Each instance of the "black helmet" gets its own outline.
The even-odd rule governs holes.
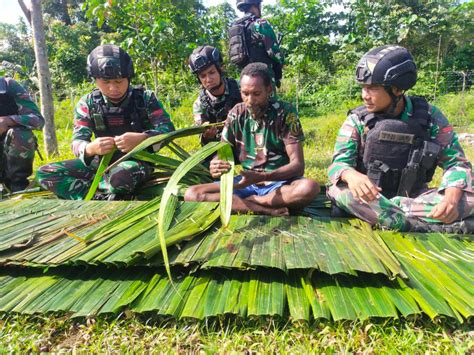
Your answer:
[[[90,77],[106,79],[131,78],[134,74],[134,70],[132,60],[129,54],[119,47],[115,45],[101,45],[92,50],[87,59],[87,72]]]
[[[257,5],[261,4],[262,0],[237,0],[236,2],[236,6],[238,10],[243,11],[245,11],[248,4],[249,5]]]
[[[357,66],[356,73],[356,80],[358,84],[376,84],[388,87],[392,85],[402,90],[407,90],[411,88],[416,84],[417,78],[417,69],[412,56],[405,47],[393,45],[385,45],[371,50],[362,57]]]
[[[190,56],[188,61],[190,69],[193,74],[196,74],[212,65],[216,65],[217,69],[220,70],[222,63],[222,57],[220,52],[217,48],[207,45],[198,47],[194,50]]]

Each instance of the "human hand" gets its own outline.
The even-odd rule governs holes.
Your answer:
[[[218,132],[218,129],[215,127],[211,127],[207,129],[202,133],[203,138],[204,138],[207,140],[211,140],[215,138]]]
[[[118,136],[114,137],[114,141],[116,146],[121,152],[126,153],[130,152],[130,151],[143,141],[149,137],[144,133],[128,132]]]
[[[220,177],[223,174],[229,171],[231,167],[230,163],[218,159],[214,159],[210,161],[210,166],[209,168],[211,176],[215,179]]]
[[[341,179],[347,183],[348,187],[352,194],[355,199],[360,202],[368,203],[376,199],[380,198],[380,193],[382,189],[374,184],[368,177],[368,176],[357,171],[352,169],[343,172]]]
[[[238,183],[234,185],[234,188],[239,189],[249,186],[253,184],[261,182],[266,181],[267,177],[267,173],[260,171],[248,170],[244,170],[239,174],[243,177],[242,178]]]
[[[427,216],[427,217],[439,220],[444,223],[448,224],[453,222],[459,218],[459,200],[461,199],[463,192],[460,188],[446,188],[445,193],[443,200],[435,206]]]
[[[114,137],[100,137],[87,144],[85,151],[86,156],[90,157],[91,156],[97,155],[102,156],[109,153],[115,149],[115,146]]]

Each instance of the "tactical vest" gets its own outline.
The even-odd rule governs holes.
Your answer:
[[[0,116],[18,115],[19,111],[18,107],[13,96],[7,93],[7,83],[5,78],[4,77],[0,77]]]
[[[144,91],[143,87],[139,86],[133,88],[129,94],[127,106],[112,107],[108,107],[99,89],[94,89],[91,95],[93,105],[90,115],[93,122],[93,132],[96,137],[114,136],[118,136],[128,132],[136,132],[140,133],[144,131],[143,123],[148,121],[148,117],[144,97]]]
[[[202,88],[199,95],[199,100],[201,104],[202,109],[206,114],[208,118],[210,123],[216,123],[225,121],[227,117],[228,112],[238,103],[242,102],[241,94],[236,80],[227,78],[223,80],[225,80],[228,87],[228,93],[223,101],[217,100],[213,100],[206,94],[206,90]]]
[[[425,188],[427,183],[431,181],[435,170],[438,156],[441,149],[440,145],[431,140],[430,133],[431,118],[428,104],[424,98],[412,97],[413,108],[412,117],[406,122],[399,119],[394,119],[383,114],[369,113],[363,105],[349,112],[357,115],[365,124],[366,129],[362,138],[362,149],[360,149],[357,164],[357,170],[365,174],[378,186],[382,188],[382,193],[389,198],[396,196],[407,196],[412,197]]]
[[[230,61],[241,69],[242,69],[248,64],[254,62],[262,62],[270,66],[272,66],[274,62],[268,55],[265,48],[262,35],[251,30],[251,25],[258,19],[255,15],[250,14],[234,22],[228,31],[229,41],[229,57]]]

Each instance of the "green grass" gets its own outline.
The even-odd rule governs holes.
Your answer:
[[[311,352],[416,353],[474,353],[474,333],[472,321],[463,325],[445,319],[435,323],[425,319],[360,322],[319,322],[308,324],[293,324],[267,318],[258,322],[230,319],[197,323],[181,321],[158,321],[153,319],[137,318],[126,313],[116,318],[105,318],[72,320],[65,316],[3,316],[0,320],[0,352],[32,352],[69,350],[94,352],[135,351],[227,353],[232,352],[280,352],[303,353]],[[327,181],[326,170],[331,160],[334,142],[338,130],[345,118],[348,107],[358,105],[354,102],[339,105],[333,113],[316,117],[311,109],[305,108],[301,115],[306,137],[304,147],[306,162],[306,175],[323,184]],[[459,133],[474,131],[474,93],[463,98],[459,95],[451,95],[439,98],[435,103],[446,115]],[[73,103],[68,100],[56,105],[56,124],[60,153],[59,157],[51,157],[42,162],[36,158],[35,168],[48,162],[73,158],[70,148]],[[191,107],[194,97],[190,96],[185,105],[169,110],[178,128],[192,124]],[[182,146],[189,150],[198,150],[199,144],[198,139],[194,137],[181,140]],[[463,146],[469,159],[474,160],[474,147]],[[439,172],[434,183],[439,182]],[[40,142],[42,148],[42,136]]]
[[[267,353],[273,352],[296,353],[321,352],[338,353],[358,352],[369,353],[468,353],[474,350],[473,332],[469,325],[458,326],[447,322],[436,324],[422,319],[407,321],[400,320],[373,322],[320,322],[309,324],[294,324],[272,319],[242,322],[238,319],[216,320],[201,323],[181,321],[158,321],[153,319],[128,317],[124,314],[117,318],[106,318],[82,320],[73,320],[63,317],[13,316],[0,319],[0,352],[37,352],[69,350],[93,352],[131,351],[138,352],[153,351],[162,353],[167,352],[217,353],[240,352]]]

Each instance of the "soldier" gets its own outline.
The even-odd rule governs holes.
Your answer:
[[[452,127],[439,109],[427,103],[425,99],[405,95],[405,91],[413,87],[417,79],[417,68],[410,53],[404,47],[388,45],[372,49],[364,55],[357,66],[356,79],[361,86],[364,105],[352,110],[338,133],[333,161],[327,172],[332,184],[327,194],[339,208],[374,225],[402,231],[441,231],[461,233],[473,232],[472,219],[462,220],[473,215],[474,204],[472,166],[466,158]],[[436,189],[428,189],[427,184],[431,180],[437,165],[444,170],[441,185]]]
[[[236,65],[241,71],[248,63],[258,62],[262,62],[268,65],[273,84],[273,89],[280,86],[280,81],[282,77],[282,69],[284,62],[283,56],[280,49],[280,45],[273,29],[269,22],[261,18],[261,6],[262,0],[237,0],[237,8],[246,15],[233,23],[229,30],[229,55],[230,61]]]
[[[280,215],[287,215],[290,208],[300,208],[311,202],[320,190],[316,182],[302,177],[304,170],[303,142],[304,136],[296,110],[289,104],[278,100],[271,100],[272,91],[271,78],[265,63],[251,63],[242,71],[240,80],[243,103],[238,104],[230,111],[222,133],[222,141],[227,142],[232,146],[236,162],[242,165],[243,171],[235,179],[233,202],[233,212],[246,212],[251,211],[259,214]],[[185,201],[219,201],[219,185],[214,183],[191,186],[185,193]],[[213,178],[218,178],[231,167],[228,163],[214,158],[210,165],[210,171]]]
[[[242,102],[239,86],[236,80],[225,77],[222,67],[222,57],[218,49],[211,46],[200,46],[193,51],[189,58],[189,66],[192,73],[196,74],[201,85],[200,93],[193,106],[193,112],[195,124],[200,125],[208,123],[213,123],[222,122],[226,120],[228,112],[238,103]],[[220,141],[221,130],[214,128],[205,131],[201,137],[201,144],[204,145],[212,141]]]
[[[37,106],[31,99],[26,90],[13,79],[0,76],[0,158],[3,162],[0,166],[0,181],[12,192],[24,190],[29,185],[28,178],[32,173],[32,169],[35,151],[37,147],[37,141],[32,130],[41,130],[44,125],[44,120]]]
[[[117,149],[112,160],[113,162],[149,137],[172,131],[174,127],[168,114],[152,92],[139,87],[131,87],[130,81],[134,74],[133,64],[129,55],[116,45],[102,45],[92,50],[87,60],[87,69],[89,76],[95,79],[96,89],[81,98],[75,107],[72,149],[76,159],[51,164],[38,168],[37,177],[40,185],[62,198],[71,199],[82,199],[88,191],[97,169],[101,157]],[[106,173],[99,186],[102,192],[113,195],[108,199],[126,196],[134,191],[136,187],[148,179],[152,172],[152,167],[147,163],[134,160],[125,160]]]

